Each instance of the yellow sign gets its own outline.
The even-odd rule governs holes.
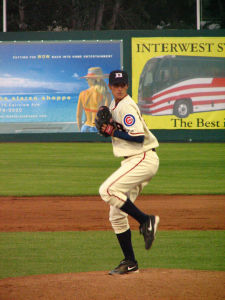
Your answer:
[[[150,129],[225,129],[225,37],[158,37],[156,38],[132,38],[132,94],[133,98],[138,104],[145,120]]]

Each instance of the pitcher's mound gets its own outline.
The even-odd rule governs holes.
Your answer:
[[[225,272],[184,270],[164,269],[145,269],[137,273],[122,275],[116,275],[112,276],[103,271],[97,272],[63,274],[41,275],[26,277],[4,279],[0,281],[0,300],[38,300],[42,299],[51,300],[92,300],[96,299],[117,300],[142,300],[160,300],[164,299],[177,300],[185,299],[189,300],[194,299],[205,299],[209,300],[224,299],[225,293]]]

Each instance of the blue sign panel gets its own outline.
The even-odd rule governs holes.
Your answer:
[[[81,126],[86,121],[85,111],[92,110],[91,105],[87,104],[86,107],[78,108],[83,117],[79,117],[77,109],[79,97],[82,92],[90,89],[93,84],[93,79],[90,83],[90,78],[94,79],[96,84],[104,81],[104,87],[106,90],[108,81],[107,75],[114,69],[120,69],[122,66],[122,41],[68,41],[66,42],[26,42],[4,43],[0,44],[0,125],[6,123],[60,123],[70,123],[75,124],[75,132],[81,129],[77,124],[77,118],[81,118]],[[100,93],[100,87],[97,92]]]

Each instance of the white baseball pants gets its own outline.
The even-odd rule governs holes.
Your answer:
[[[123,233],[129,229],[129,224],[127,214],[118,208],[124,205],[124,204],[128,197],[133,203],[137,197],[144,187],[151,179],[157,172],[159,165],[159,159],[155,151],[149,150],[149,151],[136,155],[129,157],[125,159],[121,162],[121,167],[114,172],[100,187],[99,192],[102,199],[106,202],[110,204],[110,208],[109,219],[111,223],[113,229],[116,234]]]

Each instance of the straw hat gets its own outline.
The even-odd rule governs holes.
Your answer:
[[[103,74],[102,69],[99,67],[92,67],[88,69],[88,74],[80,78],[94,78],[92,79],[99,78],[108,78],[109,75],[107,74]]]

